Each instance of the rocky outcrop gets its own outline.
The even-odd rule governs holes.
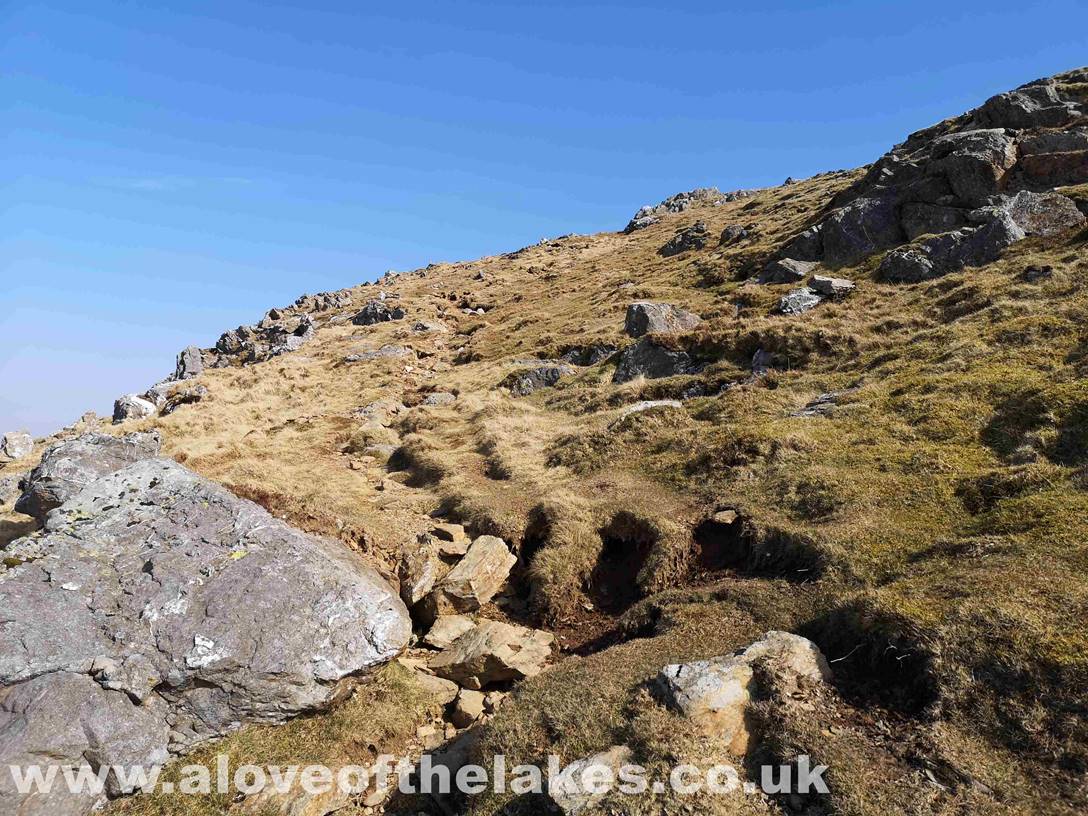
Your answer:
[[[575,369],[565,364],[557,364],[555,365],[546,365],[511,373],[504,378],[500,385],[507,388],[516,396],[526,396],[538,390],[556,385],[563,376],[568,376],[575,373]]]
[[[1071,88],[1088,77],[1087,68],[1029,84],[992,98],[977,109],[914,134],[875,163],[864,178],[837,198],[834,209],[821,220],[782,245],[777,257],[822,262],[830,266],[851,266],[871,255],[931,234],[938,238],[893,256],[882,274],[887,280],[921,281],[966,266],[986,263],[997,257],[1005,246],[1030,234],[1052,234],[1080,223],[1071,216],[1076,205],[1054,192],[1041,199],[1025,195],[1088,181],[1088,107]]]
[[[640,208],[623,231],[628,234],[647,227],[659,222],[664,215],[682,212],[695,205],[706,205],[715,206],[733,201],[752,195],[750,190],[739,190],[725,193],[713,187],[695,189],[675,194],[656,205],[648,205]]]
[[[399,306],[390,307],[382,300],[371,300],[353,317],[351,322],[355,325],[363,326],[403,319],[406,312]]]
[[[815,644],[805,638],[785,632],[771,631],[758,641],[732,655],[663,667],[657,678],[657,688],[665,703],[692,721],[704,734],[722,739],[732,753],[742,756],[746,751],[752,735],[748,721],[748,705],[757,689],[755,666],[759,662],[788,685],[796,687],[803,682],[819,682],[829,680],[831,675],[827,662]]]
[[[126,394],[114,401],[112,420],[115,425],[131,419],[142,419],[154,416],[157,412],[156,404],[134,394]]]
[[[672,350],[656,343],[651,337],[643,337],[621,353],[613,378],[614,383],[623,383],[641,376],[651,379],[678,375],[688,373],[692,367],[691,357],[685,352]]]
[[[0,634],[0,760],[6,765],[49,759],[59,764],[155,764],[248,722],[275,723],[327,706],[347,692],[351,677],[393,658],[407,643],[411,629],[406,610],[392,589],[353,552],[291,528],[260,508],[166,459],[145,459],[96,480],[49,515],[42,536],[16,540],[5,553],[10,567],[0,578],[0,603],[7,612]],[[22,799],[7,788],[0,788],[0,812],[19,813]],[[65,802],[52,812],[85,813],[96,803],[93,797]]]
[[[175,380],[182,380],[191,378],[197,376],[203,372],[205,368],[201,349],[195,346],[189,346],[180,352],[177,357],[176,367],[174,377]]]
[[[676,234],[658,250],[658,254],[664,257],[669,257],[689,251],[705,248],[709,239],[709,231],[707,226],[703,221],[698,221],[693,225],[677,230]]]
[[[648,334],[676,334],[694,329],[702,322],[700,317],[672,304],[640,301],[628,305],[625,316],[624,330],[630,337],[638,338]]]
[[[308,314],[297,318],[285,317],[274,319],[268,317],[256,326],[242,326],[221,336],[214,348],[219,353],[213,366],[224,367],[235,361],[244,364],[262,362],[299,349],[314,336],[315,326]]]
[[[156,430],[117,437],[99,433],[92,433],[52,445],[44,452],[40,463],[24,481],[24,492],[14,506],[17,511],[44,521],[48,513],[77,494],[94,481],[138,461],[158,456],[162,440]]]
[[[537,675],[542,671],[551,655],[555,639],[552,634],[491,620],[484,620],[460,637],[447,649],[431,660],[429,665],[436,675],[455,681],[464,688],[478,690],[490,685],[519,680]]]
[[[0,437],[0,455],[11,461],[18,461],[30,456],[33,450],[34,442],[30,434],[23,432],[9,432]]]

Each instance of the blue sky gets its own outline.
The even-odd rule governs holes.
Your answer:
[[[211,345],[219,334],[301,294],[356,284],[385,272],[514,249],[553,234],[619,229],[637,207],[694,186],[749,187],[870,162],[907,133],[973,106],[995,92],[1087,62],[1088,7],[1080,0],[948,3],[812,2],[420,2],[399,4],[316,0],[303,4],[265,2],[9,3],[0,8],[0,58],[5,128],[0,170],[4,191],[0,235],[0,431],[24,427],[43,435],[91,409],[107,413],[116,394],[142,390],[172,370],[175,352],[189,343]]]

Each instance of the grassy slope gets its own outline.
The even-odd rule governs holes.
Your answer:
[[[168,417],[124,426],[162,428],[168,453],[305,528],[362,548],[390,569],[396,552],[440,505],[480,532],[497,532],[525,551],[526,619],[552,626],[574,641],[581,629],[638,637],[564,664],[525,684],[483,732],[483,749],[502,747],[512,759],[537,758],[555,749],[569,760],[625,739],[651,764],[714,753],[646,697],[643,684],[666,662],[727,652],[772,627],[812,636],[836,662],[837,687],[816,711],[798,711],[787,721],[767,705],[765,750],[782,757],[804,749],[832,766],[835,812],[1080,812],[1088,746],[1084,723],[1086,674],[1084,518],[1088,517],[1086,232],[1017,244],[998,263],[909,287],[874,282],[876,258],[842,274],[858,282],[855,295],[793,318],[770,314],[785,287],[744,283],[771,249],[815,216],[856,175],[836,173],[721,206],[693,208],[638,233],[574,236],[471,263],[437,265],[381,284],[409,310],[409,320],[373,327],[325,326],[304,350],[261,365],[206,373],[209,399]],[[699,330],[676,341],[710,363],[699,376],[613,386],[607,362],[526,399],[495,389],[519,358],[555,356],[570,345],[601,340],[622,345],[623,309],[636,298],[671,301],[709,318]],[[412,405],[430,390],[455,390],[461,397],[451,408],[414,408],[395,420],[404,444],[393,464],[414,474],[409,486],[385,481],[382,463],[342,452],[360,425],[351,410],[391,393]],[[587,608],[585,590],[602,547],[599,529],[645,541],[651,552],[636,580],[645,599],[619,620]],[[769,568],[760,572],[699,570],[692,529],[715,505],[740,507],[751,538],[767,547]],[[679,228],[700,219],[715,237],[728,223],[754,226],[751,242],[663,258],[655,251]],[[639,399],[674,397],[694,383],[735,382],[727,391],[615,424],[621,406]],[[400,341],[432,355],[419,360],[343,364],[345,353]],[[790,416],[817,394],[856,386],[831,418]],[[747,379],[747,362],[759,347],[779,352],[782,367],[760,380]],[[771,805],[751,799],[695,802],[697,812],[758,813]],[[454,331],[447,335],[412,334],[411,321],[442,316]],[[139,798],[117,808],[124,813],[181,813]],[[1051,278],[1028,284],[1018,276],[1030,264],[1054,266]],[[488,307],[486,316],[463,316],[449,294]],[[351,741],[339,735],[325,746],[331,756],[351,751]],[[491,813],[504,802],[489,798],[472,803],[473,813]],[[372,701],[373,721],[383,722],[392,702]],[[307,721],[336,731],[336,714]],[[377,290],[357,289],[357,307]],[[925,768],[949,790],[927,782]]]

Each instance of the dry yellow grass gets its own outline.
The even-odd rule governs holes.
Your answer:
[[[530,622],[552,625],[574,640],[576,628],[616,629],[607,649],[567,662],[524,685],[486,730],[484,748],[504,748],[513,759],[536,758],[554,749],[572,759],[626,738],[651,765],[703,750],[682,724],[642,697],[642,686],[664,662],[727,652],[772,627],[810,635],[835,659],[838,682],[822,709],[783,723],[766,710],[767,751],[808,750],[833,767],[832,811],[839,813],[1073,813],[1088,804],[1077,780],[1088,768],[1088,635],[1088,554],[1082,524],[1088,513],[1088,335],[1086,232],[1021,242],[993,264],[909,287],[874,281],[875,258],[842,273],[859,284],[852,297],[791,318],[771,314],[785,288],[745,282],[775,245],[813,219],[857,173],[827,175],[720,206],[697,206],[630,235],[572,236],[470,263],[440,264],[354,290],[356,309],[380,290],[401,300],[409,319],[365,328],[326,324],[303,350],[260,365],[205,373],[209,397],[168,417],[124,426],[160,428],[168,454],[302,527],[367,551],[388,572],[398,550],[438,512],[460,519],[474,532],[502,534],[522,555],[515,580],[525,591]],[[707,318],[699,329],[674,341],[708,364],[699,375],[611,385],[611,363],[589,367],[530,397],[516,398],[496,387],[523,359],[556,357],[573,346],[599,342],[623,346],[623,310],[636,298],[673,302]],[[761,568],[701,569],[696,526],[720,505],[740,509],[745,531],[737,545],[762,554]],[[631,610],[604,609],[600,591],[612,538],[639,552]],[[753,240],[662,259],[656,251],[680,226],[705,220],[713,237],[729,224],[749,225]],[[404,444],[388,465],[361,452],[380,436],[352,412],[382,397],[410,406],[389,423]],[[675,398],[697,382],[709,390],[678,409],[617,420],[622,407],[640,399]],[[421,358],[344,364],[344,355],[388,343],[407,343]],[[794,417],[812,397],[845,390],[832,417]],[[783,364],[763,379],[745,378],[755,349],[775,350]],[[1032,284],[1019,278],[1027,264],[1054,266],[1053,276]],[[418,405],[433,390],[459,394],[450,407]],[[445,321],[450,333],[413,333],[416,319]],[[745,803],[705,803],[706,812],[755,812]],[[469,811],[490,814],[506,801],[485,797]],[[182,813],[129,803],[124,812]],[[463,315],[460,301],[485,307],[485,315]],[[923,772],[940,768],[943,792]],[[829,737],[823,717],[842,729]]]

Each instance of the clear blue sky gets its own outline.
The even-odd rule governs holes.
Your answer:
[[[514,249],[549,235],[621,228],[636,207],[693,186],[750,187],[871,161],[908,132],[964,110],[997,91],[1087,62],[1088,6],[1081,0],[959,2],[725,2],[330,2],[9,2],[0,8],[4,140],[0,165],[4,191],[0,238],[0,431],[23,427],[45,434],[89,409],[107,412],[116,394],[143,389],[172,370],[175,351],[190,343],[210,345],[219,334],[301,294],[351,285],[385,272]]]

